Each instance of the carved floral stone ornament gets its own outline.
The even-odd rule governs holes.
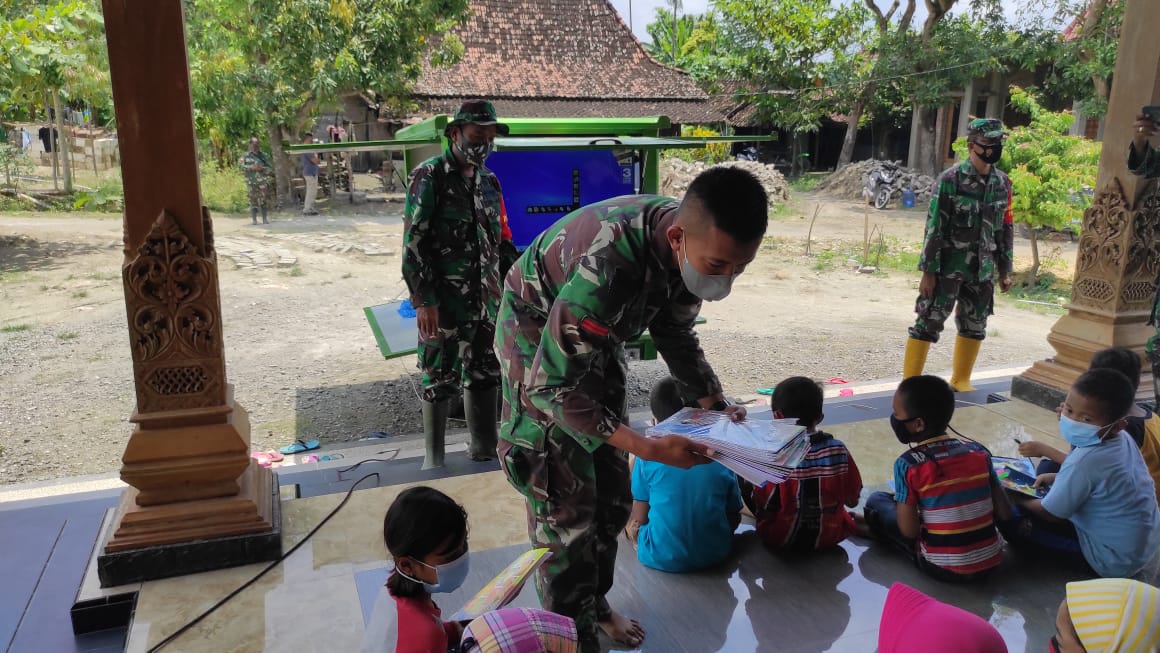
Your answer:
[[[1097,194],[1092,205],[1085,211],[1077,261],[1077,281],[1073,290],[1073,304],[1109,312],[1148,311],[1155,280],[1160,268],[1160,186],[1153,184],[1133,208],[1119,180],[1115,180]]]
[[[126,291],[133,359],[143,381],[138,388],[138,411],[166,410],[214,405],[213,389],[223,386],[224,368],[221,353],[221,327],[216,318],[217,290],[216,269],[211,258],[202,253],[187,237],[171,214],[163,211],[131,260],[123,265],[123,279]]]

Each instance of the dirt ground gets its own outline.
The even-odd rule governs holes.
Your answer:
[[[326,207],[318,218],[279,213],[270,227],[254,227],[242,216],[216,216],[228,376],[238,400],[250,413],[254,449],[276,447],[303,436],[333,443],[357,440],[377,431],[398,435],[421,432],[414,357],[383,360],[361,309],[404,295],[400,273],[401,203]],[[134,399],[121,281],[121,221],[118,215],[0,215],[0,484],[117,471]],[[725,302],[707,304],[702,314],[710,321],[700,331],[704,348],[731,395],[746,395],[793,374],[855,382],[898,376],[919,274],[899,271],[859,274],[843,260],[821,270],[817,253],[863,241],[862,207],[849,202],[829,202],[802,195],[772,220],[767,245]],[[1060,313],[1001,300],[977,367],[1016,365],[1051,355],[1045,336]],[[874,212],[869,216],[890,237],[917,244],[923,234],[922,210]],[[662,361],[632,363],[631,403],[646,406],[648,387],[666,373]],[[949,339],[931,350],[930,371],[949,370],[951,348]],[[823,203],[812,233],[813,258],[803,255],[815,203]],[[1027,265],[1027,241],[1018,242],[1017,267]],[[1059,258],[1070,263],[1075,257],[1074,245],[1062,245]]]

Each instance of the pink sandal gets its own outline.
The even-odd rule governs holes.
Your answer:
[[[261,466],[269,468],[273,463],[280,462],[285,458],[281,453],[271,450],[261,452],[251,452],[251,458],[255,459]]]

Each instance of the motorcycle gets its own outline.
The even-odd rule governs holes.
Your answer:
[[[740,150],[735,156],[735,161],[753,161],[755,162],[759,160],[759,152],[757,146],[751,145]]]
[[[900,173],[899,166],[892,162],[884,162],[881,166],[877,167],[868,174],[864,182],[863,196],[869,202],[873,204],[875,208],[881,210],[886,208],[895,197],[901,195],[901,190],[894,188],[894,181]]]

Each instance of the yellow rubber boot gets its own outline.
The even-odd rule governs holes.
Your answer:
[[[980,340],[957,336],[953,357],[953,363],[952,376],[949,383],[956,392],[967,392],[975,390],[970,381],[973,368],[982,343]]]
[[[922,374],[931,344],[929,341],[920,340],[913,338],[908,338],[906,345],[903,366],[903,379],[908,378]]]

